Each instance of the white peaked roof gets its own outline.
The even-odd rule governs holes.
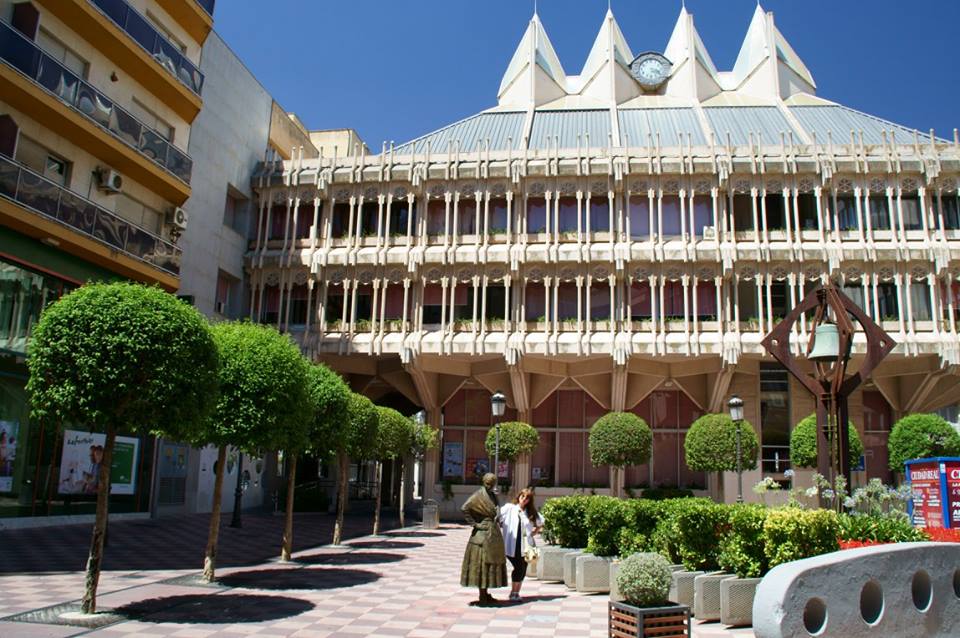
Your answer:
[[[885,139],[905,140],[922,133],[858,112],[816,96],[813,76],[774,24],[773,15],[757,6],[732,71],[718,71],[695,27],[692,15],[682,8],[664,53],[672,64],[671,75],[657,92],[646,94],[628,71],[634,55],[612,13],[608,10],[579,76],[567,76],[538,16],[534,14],[502,79],[497,106],[395,148],[400,153],[503,151],[571,149],[616,146],[660,146],[777,144],[786,139],[809,144],[812,140],[849,140],[853,134],[869,145],[885,143]]]

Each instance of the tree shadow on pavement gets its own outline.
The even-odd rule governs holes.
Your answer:
[[[136,602],[116,608],[111,612],[133,620],[154,623],[190,623],[213,624],[254,623],[278,620],[299,615],[313,609],[314,605],[308,601],[282,596],[251,595],[226,593],[218,595],[193,594],[156,598]]]
[[[236,572],[219,577],[218,582],[223,586],[268,590],[321,590],[356,586],[373,582],[381,578],[378,573],[362,570],[334,568],[304,568],[300,569],[267,569]]]
[[[408,549],[412,549],[424,546],[422,542],[382,540],[384,541],[367,541],[353,542],[348,544],[349,547],[357,549],[395,549],[399,550]]]
[[[333,554],[332,553],[308,555],[295,558],[296,562],[304,564],[327,565],[362,565],[398,562],[407,558],[401,554],[397,554],[381,552],[350,552]]]
[[[390,532],[385,535],[392,538],[417,538],[440,537],[444,536],[443,534],[435,532]]]

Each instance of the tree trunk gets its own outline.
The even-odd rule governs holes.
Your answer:
[[[405,459],[401,456],[398,460],[400,471],[400,479],[399,483],[400,487],[399,500],[399,524],[402,529],[405,525],[405,516],[404,512],[405,504]]]
[[[281,561],[287,562],[291,560],[291,555],[293,547],[293,518],[294,500],[295,480],[297,464],[297,455],[293,453],[290,457],[286,504],[286,512],[284,533],[282,542]]]
[[[377,461],[377,488],[374,517],[373,530],[372,534],[375,536],[379,534],[380,522],[380,515],[382,500],[382,483],[383,465],[382,461]]]
[[[114,426],[110,425],[107,430],[103,454],[98,471],[98,483],[95,521],[89,553],[85,581],[85,590],[81,605],[83,614],[93,614],[96,610],[96,597],[101,568],[104,542],[108,512],[108,501],[110,486],[110,477],[116,432]]]
[[[338,489],[336,513],[336,518],[332,545],[337,545],[341,544],[343,523],[346,503],[348,497],[349,463],[349,456],[344,452],[338,453]]]
[[[205,552],[203,574],[202,578],[204,582],[213,582],[215,575],[215,567],[217,546],[221,514],[221,503],[223,480],[226,469],[226,459],[227,449],[226,445],[221,445],[218,452],[217,469],[215,480],[207,546]]]

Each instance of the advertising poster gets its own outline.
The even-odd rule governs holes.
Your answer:
[[[0,492],[10,492],[13,488],[13,473],[16,456],[19,423],[11,421],[0,421]]]
[[[912,515],[913,525],[917,527],[944,528],[943,514],[940,490],[940,472],[937,462],[917,463],[908,466],[909,478],[911,486],[911,495],[913,504]]]
[[[443,477],[461,477],[463,473],[463,442],[445,442],[443,449]]]
[[[943,470],[946,475],[948,506],[948,511],[950,519],[949,527],[954,528],[960,527],[960,461],[948,461],[943,464]]]
[[[58,490],[60,495],[81,494],[96,494],[105,438],[105,434],[68,430],[64,430],[64,436]],[[136,474],[139,446],[139,440],[131,437],[116,436],[111,471],[111,495],[130,495],[135,493]]]
[[[467,465],[468,475],[480,478],[490,471],[490,461],[486,458],[472,458],[468,460]]]

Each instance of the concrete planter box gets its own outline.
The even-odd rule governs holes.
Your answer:
[[[685,605],[692,608],[694,600],[694,583],[696,577],[705,573],[701,571],[675,571],[673,574],[673,579],[669,595],[670,600],[675,602],[679,605]]]
[[[749,578],[729,577],[720,582],[720,619],[723,624],[733,626],[752,626],[753,610],[753,603],[757,587],[763,578]]]
[[[614,558],[597,556],[590,554],[584,554],[576,558],[575,576],[576,588],[578,592],[593,593],[606,593],[610,591],[610,566]]]
[[[619,591],[617,583],[617,576],[619,572],[621,563],[619,559],[615,559],[609,563],[609,585],[610,583],[609,597],[611,602],[622,602],[623,598]]]
[[[578,557],[584,554],[583,550],[574,550],[563,555],[563,581],[568,588],[572,589],[576,589],[576,561]]]
[[[548,582],[559,582],[564,580],[563,561],[563,557],[568,553],[577,550],[554,546],[545,546],[540,548],[540,556],[537,562],[537,579]]]
[[[720,572],[701,574],[694,579],[694,616],[701,621],[716,621],[720,619],[721,615],[720,584],[723,580],[729,578],[731,574]]]

